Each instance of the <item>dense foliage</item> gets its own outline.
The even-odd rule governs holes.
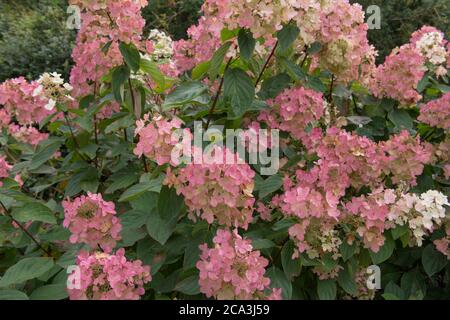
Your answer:
[[[72,54],[74,64],[68,81],[52,71],[30,81],[22,77],[9,79],[0,84],[0,299],[350,299],[450,299],[450,216],[448,212],[450,100],[449,82],[450,46],[443,33],[430,25],[419,28],[377,67],[375,48],[369,43],[363,8],[346,0],[312,1],[206,0],[202,7],[202,17],[187,30],[188,38],[175,41],[159,30],[151,29],[144,33],[146,0],[70,0],[82,9],[82,24]]]

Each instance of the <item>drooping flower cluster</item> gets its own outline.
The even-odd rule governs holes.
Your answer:
[[[3,185],[3,181],[2,183],[1,179],[6,178],[9,176],[9,172],[12,167],[6,160],[4,156],[0,156],[0,187],[4,186]]]
[[[62,79],[60,74],[55,72],[53,73],[43,73],[37,81],[39,85],[34,92],[33,95],[40,95],[44,97],[48,100],[47,104],[43,107],[47,110],[52,111],[55,107],[57,103],[63,103],[73,101],[73,98],[69,95],[73,88],[70,84],[64,82],[64,79]]]
[[[433,27],[427,26],[423,26],[421,29],[413,33],[410,41],[412,45],[414,45],[426,60],[428,64],[427,66],[429,70],[434,72],[438,76],[443,76],[447,74],[447,60],[450,53],[446,47],[448,42],[444,39],[444,33]]]
[[[183,168],[168,171],[165,183],[176,188],[178,194],[182,194],[190,213],[189,217],[195,221],[197,215],[211,224],[216,221],[219,225],[247,228],[252,221],[253,206],[255,201],[252,194],[254,186],[254,172],[249,165],[239,160],[239,156],[224,148],[214,145],[209,154],[194,150],[194,162],[188,164]],[[197,152],[202,159],[198,159]]]
[[[116,246],[116,241],[121,240],[120,232],[122,228],[120,221],[116,216],[115,206],[113,202],[104,201],[101,194],[96,194],[88,193],[88,195],[79,197],[71,201],[64,201],[63,204],[65,215],[63,226],[69,229],[72,234],[70,238],[70,243],[86,243],[92,248],[97,248],[99,245],[104,251],[109,252]]]
[[[144,156],[158,163],[159,166],[168,163],[174,166],[178,165],[176,157],[172,157],[172,153],[175,152],[175,148],[179,143],[183,135],[190,136],[190,131],[187,129],[180,129],[182,125],[182,121],[175,117],[169,120],[158,114],[154,115],[150,121],[150,114],[146,114],[143,119],[137,121],[136,126],[135,135],[139,137],[139,140],[133,153],[139,157]]]
[[[141,41],[142,32],[145,22],[141,15],[141,9],[147,5],[147,0],[127,0],[123,1],[107,0],[71,0],[70,4],[79,6],[82,10],[81,15],[82,26],[78,34],[76,45],[72,53],[75,64],[71,72],[70,80],[71,84],[74,88],[73,95],[79,97],[93,92],[93,86],[99,83],[100,79],[109,72],[111,68],[122,64],[123,60],[119,48],[119,42],[132,43],[138,47],[144,49],[144,45]]]
[[[28,82],[23,76],[18,78],[12,79],[6,81],[0,85],[0,104],[4,106],[6,113],[3,110],[2,122],[3,122],[14,117],[20,125],[29,125],[34,123],[38,123],[51,114],[45,107],[48,101],[39,95],[39,89],[40,85],[37,81]]]
[[[200,272],[199,279],[200,291],[208,297],[213,297],[220,300],[227,300],[238,299],[243,300],[266,299],[281,300],[281,289],[269,289],[270,279],[264,276],[268,264],[268,260],[261,256],[259,251],[253,249],[252,245],[250,240],[244,239],[235,232],[231,232],[227,230],[218,230],[216,235],[213,240],[215,247],[210,249],[206,244],[200,245],[201,253],[200,259],[196,265]]]
[[[373,78],[370,87],[374,95],[379,98],[386,97],[399,101],[402,105],[409,105],[420,101],[423,97],[416,91],[420,80],[424,77],[426,69],[424,66],[425,59],[412,44],[406,44],[401,47],[396,49],[386,58],[385,62],[374,71]]]
[[[125,255],[125,251],[123,248],[118,250],[115,254],[110,254],[98,252],[90,253],[83,251],[80,252],[77,258],[77,265],[80,269],[68,276],[68,282],[71,288],[68,288],[69,296],[71,300],[138,300],[145,292],[143,285],[151,281],[150,266],[143,266],[141,260],[127,261]]]
[[[438,99],[430,101],[430,102],[420,108],[420,115],[418,118],[418,120],[429,125],[447,130],[450,128],[450,93],[447,93]]]

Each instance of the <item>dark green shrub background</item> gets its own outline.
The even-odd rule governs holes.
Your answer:
[[[67,78],[71,65],[70,55],[75,37],[76,32],[65,27],[67,0],[0,0],[0,81],[22,75],[30,79],[35,78],[45,71],[56,71],[63,74]],[[412,32],[425,24],[436,26],[448,34],[450,30],[450,0],[351,0],[360,3],[366,8],[373,4],[381,7],[382,19],[382,30],[370,30],[369,35],[370,40],[380,52],[379,63],[395,47],[407,42]],[[149,6],[144,10],[143,14],[147,22],[146,32],[153,28],[163,29],[169,32],[173,38],[178,39],[185,37],[187,28],[196,22],[203,0],[150,0]]]

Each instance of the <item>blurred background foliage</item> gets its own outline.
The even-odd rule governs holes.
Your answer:
[[[72,49],[76,33],[72,30],[68,30],[65,25],[67,17],[67,0],[0,0],[0,82],[12,77],[23,75],[30,79],[34,79],[45,71],[56,71],[63,74],[67,79],[71,66],[70,53]],[[411,33],[424,24],[435,26],[450,35],[450,0],[351,0],[362,4],[365,9],[371,5],[377,5],[381,8],[382,20],[382,26],[380,30],[370,30],[369,35],[370,40],[380,52],[377,62],[382,62],[387,54],[395,47],[408,42]],[[175,39],[185,38],[188,27],[196,22],[203,0],[150,0],[149,6],[144,10],[143,15],[147,22],[145,31],[155,28],[165,30]]]

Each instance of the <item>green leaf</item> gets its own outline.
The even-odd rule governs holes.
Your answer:
[[[136,182],[138,178],[137,175],[131,172],[126,172],[129,170],[123,170],[125,171],[120,171],[112,175],[107,181],[111,181],[111,185],[106,189],[105,193],[109,194],[113,193],[118,190],[123,189],[128,187]]]
[[[318,53],[322,48],[322,44],[319,42],[315,42],[311,44],[307,50],[307,53],[311,55]]]
[[[37,221],[43,222],[45,223],[56,224],[56,219],[52,212],[48,207],[43,204],[35,202],[37,203],[28,203],[21,207],[15,208],[12,212],[13,217],[20,222]]]
[[[32,300],[62,300],[68,297],[67,286],[67,285],[63,283],[64,284],[53,284],[40,287],[34,290],[30,296],[31,301]]]
[[[196,295],[200,293],[199,284],[198,282],[199,280],[198,276],[191,276],[179,282],[175,287],[175,291],[177,291],[183,293],[187,295]]]
[[[427,275],[430,277],[444,269],[448,262],[447,257],[443,255],[443,254],[436,250],[435,246],[432,244],[428,244],[422,252],[422,259],[421,257],[423,267]]]
[[[197,65],[192,71],[192,79],[194,80],[198,80],[204,77],[210,68],[211,64],[211,61],[206,61]]]
[[[167,186],[163,186],[161,190],[160,195],[158,201],[158,211],[162,219],[163,218],[170,217],[174,215],[178,216],[183,206],[184,202],[183,197],[177,194],[176,190]]]
[[[253,52],[255,48],[256,42],[251,31],[247,29],[241,29],[238,34],[238,44],[240,49],[240,53],[242,57],[246,60],[249,60],[252,56]]]
[[[397,226],[393,229],[391,231],[392,236],[394,240],[396,240],[400,238],[407,233],[409,229],[407,225],[402,225],[404,226]]]
[[[238,68],[231,68],[226,71],[224,81],[224,96],[230,99],[233,112],[236,116],[240,116],[244,114],[251,106],[254,99],[255,93],[255,89],[252,82],[251,78],[242,69]]]
[[[385,300],[402,300],[406,298],[405,292],[398,285],[391,281],[387,284],[387,285],[384,290],[384,292],[382,295]]]
[[[130,210],[120,215],[120,217],[121,223],[124,229],[136,229],[142,227],[146,222],[148,218],[147,212],[146,211],[138,210]]]
[[[207,93],[208,89],[203,83],[195,81],[191,81],[187,82],[184,82],[168,95],[165,100],[163,106],[164,110],[168,110],[172,107],[181,106],[191,103],[199,103],[203,104],[206,100],[201,98]]]
[[[384,244],[377,253],[370,251],[370,255],[372,259],[372,262],[377,265],[389,259],[393,253],[393,252],[395,248],[395,242],[389,234],[386,234],[386,239]]]
[[[346,261],[352,257],[355,254],[357,247],[355,242],[350,246],[345,240],[340,247],[340,250],[343,260]]]
[[[3,276],[0,281],[0,287],[5,287],[9,286],[13,284],[20,284],[28,280],[36,278],[42,275],[48,271],[53,267],[54,263],[52,258],[35,257],[33,258],[25,258],[21,260],[17,263],[8,269]]]
[[[341,288],[347,293],[353,296],[357,296],[358,288],[356,283],[355,278],[354,272],[352,272],[351,265],[350,263],[347,263],[344,269],[340,271],[337,281]]]
[[[210,62],[209,72],[210,78],[211,79],[215,79],[217,76],[219,72],[226,54],[231,46],[231,42],[226,42],[215,52]]]
[[[0,301],[7,300],[29,300],[28,296],[23,292],[16,290],[11,289],[7,289],[5,290],[0,290]]]
[[[398,131],[400,131],[406,129],[410,132],[413,128],[413,120],[409,114],[406,110],[394,109],[388,115],[389,120],[394,124]]]
[[[292,296],[292,284],[287,278],[284,272],[279,269],[275,267],[271,267],[267,272],[266,276],[270,278],[271,279],[271,283],[270,284],[271,288],[281,288],[282,290],[282,295],[284,300],[290,300]]]
[[[162,245],[164,245],[170,237],[174,231],[178,220],[178,216],[172,215],[163,219],[159,214],[157,208],[150,211],[146,226],[148,234],[155,240],[159,242]]]
[[[258,250],[272,248],[276,246],[274,242],[270,240],[266,239],[261,239],[257,238],[259,239],[252,239],[252,245],[253,249]]]
[[[318,92],[325,92],[326,89],[325,86],[319,77],[312,76],[308,76],[305,84],[306,86],[307,87],[314,90]]]
[[[286,71],[290,77],[297,81],[304,80],[306,80],[308,76],[307,75],[302,69],[302,68],[293,62],[288,59],[284,58],[283,57],[280,61],[282,65],[286,70]]]
[[[136,47],[132,44],[126,44],[122,42],[119,46],[119,49],[124,59],[124,60],[131,70],[135,72],[139,70],[140,66],[140,54]]]
[[[318,296],[320,300],[335,300],[336,298],[336,294],[337,290],[336,281],[334,280],[318,280],[317,286],[317,290]]]
[[[28,167],[29,170],[34,170],[38,168],[54,156],[55,152],[59,149],[61,145],[61,141],[55,141],[48,144],[40,144],[38,150],[34,155]]]
[[[286,73],[282,73],[265,80],[262,84],[261,89],[258,95],[261,99],[265,100],[272,99],[278,96],[282,91],[288,87],[291,80],[290,76]]]
[[[160,179],[156,179],[148,182],[144,182],[133,186],[128,189],[123,193],[119,199],[119,202],[124,202],[133,200],[138,198],[139,196],[148,191],[152,192],[156,192],[159,193],[161,189],[162,185],[162,180]]]
[[[114,69],[112,73],[112,90],[115,98],[117,102],[122,103],[123,98],[122,95],[122,89],[125,82],[129,80],[130,74],[130,70],[127,66],[123,65],[115,68]]]
[[[277,32],[278,44],[279,49],[281,52],[285,52],[292,44],[297,38],[300,32],[299,28],[294,24],[290,23],[286,25],[281,30]]]
[[[265,180],[261,182],[257,189],[259,192],[259,196],[261,199],[271,194],[279,189],[283,184],[283,178],[278,174],[276,174],[271,176]]]
[[[301,259],[300,258],[292,259],[292,255],[294,254],[295,244],[290,240],[285,243],[285,244],[282,249],[281,254],[281,260],[284,272],[286,276],[289,280],[293,280],[292,279],[300,274],[302,267]]]
[[[164,74],[161,72],[158,66],[155,62],[145,59],[141,59],[140,64],[140,69],[145,73],[150,75],[151,77],[156,83],[160,89],[164,90],[165,88],[166,83]]]

